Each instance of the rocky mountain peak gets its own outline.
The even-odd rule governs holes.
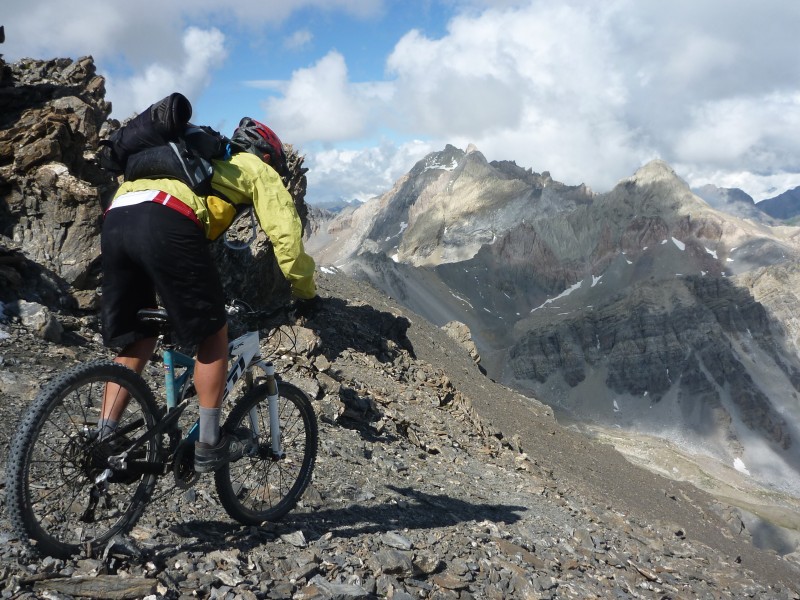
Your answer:
[[[639,185],[647,185],[659,182],[665,182],[674,183],[679,182],[685,184],[666,161],[659,159],[654,159],[639,168],[629,180]]]

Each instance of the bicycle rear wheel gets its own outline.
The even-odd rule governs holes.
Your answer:
[[[266,384],[253,388],[236,403],[224,426],[227,431],[234,431],[243,427],[252,430],[251,414],[255,416],[258,429],[258,446],[254,452],[224,466],[215,473],[215,482],[219,499],[228,514],[242,524],[254,525],[267,521],[276,521],[293,509],[310,482],[317,454],[318,433],[316,417],[309,398],[295,386],[280,382],[278,402],[282,456],[274,456],[271,446],[269,407]]]
[[[81,365],[64,373],[44,387],[24,414],[13,439],[7,463],[7,508],[12,527],[24,544],[42,555],[64,558],[102,545],[118,533],[130,530],[141,515],[153,489],[157,476],[109,470],[108,457],[121,452],[156,423],[158,413],[152,393],[141,377],[126,367],[107,360],[101,360]],[[97,428],[105,386],[109,382],[117,384],[129,394],[130,400],[114,435],[98,441]],[[156,461],[160,440],[156,436],[135,452],[135,460]]]

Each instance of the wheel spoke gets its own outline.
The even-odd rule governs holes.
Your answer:
[[[294,507],[309,483],[316,456],[317,434],[316,419],[309,400],[300,390],[287,384],[281,384],[278,411],[281,428],[281,448],[285,456],[276,460],[271,450],[270,424],[266,386],[259,386],[247,393],[235,406],[226,424],[229,429],[250,425],[249,417],[251,409],[256,409],[260,435],[260,448],[256,456],[243,458],[224,467],[216,475],[217,490],[221,501],[230,516],[248,525],[268,520],[277,520]]]
[[[140,426],[129,434],[131,440],[138,437],[155,424],[155,404],[150,391],[138,375],[120,365],[106,361],[96,361],[67,372],[46,386],[30,407],[20,425],[9,453],[8,506],[12,526],[23,541],[43,554],[66,557],[80,550],[84,543],[102,544],[117,532],[129,529],[139,516],[155,484],[155,476],[138,477],[138,481],[127,482],[97,481],[106,464],[110,449],[94,438],[106,384],[112,382],[124,389],[130,400],[120,424],[121,428],[139,419]],[[144,444],[146,460],[155,460],[160,441],[154,438]]]

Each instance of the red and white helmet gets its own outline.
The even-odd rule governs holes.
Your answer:
[[[288,175],[288,171],[283,144],[274,131],[265,125],[249,117],[243,117],[235,130],[231,139],[232,144],[247,152],[253,153],[260,157],[271,166],[282,176]]]

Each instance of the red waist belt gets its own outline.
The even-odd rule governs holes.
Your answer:
[[[203,230],[205,229],[192,208],[177,198],[163,191],[157,191],[153,196],[145,192],[132,192],[119,197],[115,199],[105,212],[104,216],[112,209],[126,206],[130,206],[149,201],[158,203],[168,207],[191,219],[195,224]]]

